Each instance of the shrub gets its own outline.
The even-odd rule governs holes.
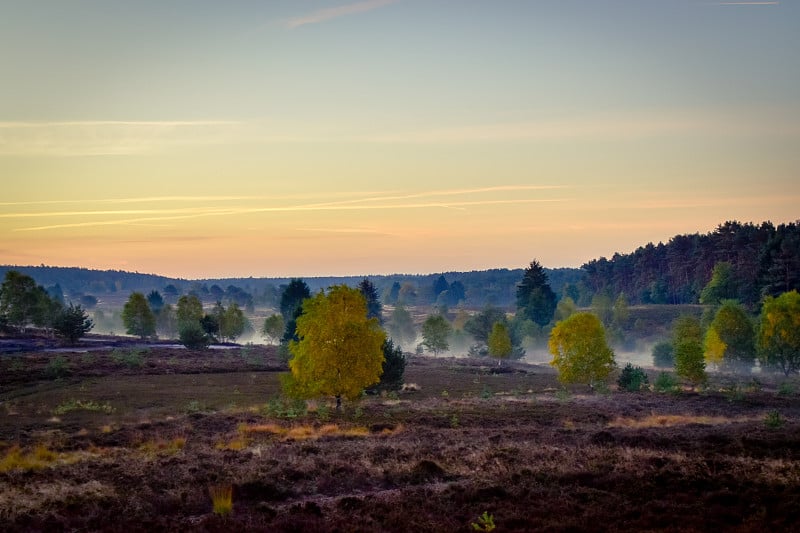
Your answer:
[[[114,349],[111,354],[111,358],[117,363],[122,364],[130,368],[141,368],[144,364],[144,358],[145,350],[134,349],[126,350]]]
[[[471,525],[474,531],[479,531],[488,532],[493,531],[496,527],[493,515],[492,515],[485,511],[482,515],[479,516],[477,522],[473,522]]]
[[[672,343],[667,341],[663,341],[654,345],[652,353],[654,366],[662,368],[672,368],[674,365],[674,356]]]
[[[784,420],[776,409],[772,411],[768,412],[765,418],[765,424],[768,428],[773,429],[777,429],[783,426]]]
[[[210,338],[199,323],[194,321],[188,322],[188,321],[180,325],[179,332],[179,342],[189,349],[206,349],[210,343]]]
[[[654,387],[656,391],[661,392],[674,392],[678,391],[678,382],[671,373],[665,372],[661,372],[656,379],[654,383]]]
[[[209,487],[209,494],[212,501],[213,513],[221,516],[225,516],[231,513],[233,508],[232,501],[232,485],[216,485]]]
[[[45,370],[45,372],[49,377],[54,378],[60,378],[66,376],[69,372],[67,359],[63,356],[60,355],[50,360]]]
[[[639,367],[634,367],[629,361],[621,372],[617,382],[620,389],[630,392],[635,392],[647,387],[650,384],[647,376],[643,369]]]

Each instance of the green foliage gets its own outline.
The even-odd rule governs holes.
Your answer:
[[[773,429],[777,429],[781,427],[786,423],[784,419],[777,410],[773,410],[768,412],[765,418],[765,424],[768,428]]]
[[[522,280],[517,289],[516,297],[517,301],[517,307],[520,313],[540,326],[544,326],[550,323],[553,317],[556,306],[556,296],[550,286],[544,269],[538,261],[533,260],[525,271]]]
[[[687,341],[680,341],[674,346],[675,358],[675,371],[678,376],[691,382],[696,385],[707,383],[707,375],[705,371],[705,363],[703,347],[701,343],[696,341],[689,340]]]
[[[482,515],[479,516],[477,522],[473,522],[471,525],[473,530],[477,531],[488,532],[493,531],[496,527],[493,515],[489,514],[485,511]]]
[[[236,303],[231,303],[223,313],[219,325],[220,336],[224,339],[234,340],[244,332],[247,325],[247,320],[243,312]]]
[[[145,297],[141,292],[132,292],[123,308],[122,319],[127,333],[138,336],[142,339],[155,335],[156,322],[155,317],[149,306]]]
[[[68,343],[74,344],[84,335],[93,328],[94,325],[80,305],[74,307],[72,303],[66,308],[62,308],[55,318],[53,324],[53,328],[56,334],[65,339]]]
[[[643,369],[637,366],[635,368],[629,361],[621,372],[617,382],[620,389],[630,392],[636,392],[648,387],[649,381],[647,376]]]
[[[800,371],[800,294],[794,289],[775,298],[769,296],[765,299],[762,309],[758,339],[759,359],[764,366],[779,369],[787,376],[791,373]]]
[[[399,346],[395,346],[391,339],[387,339],[383,344],[382,351],[383,349],[384,361],[382,367],[382,373],[377,388],[387,390],[397,390],[402,386],[406,362],[405,356]]]
[[[285,322],[285,330],[282,340],[286,342],[299,340],[296,334],[297,320],[302,313],[303,302],[311,296],[309,286],[301,279],[292,279],[281,295],[280,310]]]
[[[445,351],[449,349],[449,337],[452,332],[452,327],[448,321],[442,316],[437,314],[429,316],[423,324],[422,328],[423,346],[436,355],[440,352]]]
[[[379,381],[384,360],[382,347],[386,338],[376,318],[367,318],[366,302],[359,290],[342,285],[330,287],[327,295],[321,292],[303,302],[303,313],[297,320],[297,334],[300,340],[290,342],[289,347],[292,357],[289,364],[296,386],[295,390],[303,396],[310,397],[330,395],[337,397],[337,408],[339,398],[357,399],[365,388]]]
[[[178,300],[176,310],[176,314],[179,330],[182,325],[190,323],[199,323],[204,316],[202,303],[196,295],[183,295]]]
[[[566,296],[557,302],[554,318],[556,322],[564,320],[577,312],[577,306],[573,298]]]
[[[113,413],[115,410],[108,402],[100,403],[93,400],[79,400],[71,399],[57,406],[52,412],[56,415],[63,415],[70,412],[79,410],[83,411],[98,412],[109,414]]]
[[[0,315],[6,328],[11,327],[24,331],[31,324],[40,327],[50,327],[63,306],[58,301],[52,299],[44,288],[37,285],[31,277],[14,270],[8,270],[5,276],[4,281],[0,287]]]
[[[674,356],[672,343],[667,341],[663,341],[655,344],[652,351],[654,366],[662,368],[672,368],[674,365]]]
[[[503,361],[501,360],[510,356],[513,350],[511,339],[508,329],[504,323],[500,322],[496,322],[493,326],[492,331],[488,340],[488,349],[491,356],[498,359],[498,365]]]
[[[158,315],[163,308],[165,304],[164,300],[160,293],[156,290],[152,290],[147,296],[147,302],[151,309],[154,314]]]
[[[180,323],[179,328],[179,342],[189,349],[206,349],[212,340],[203,328],[199,321],[195,322],[189,322]]]
[[[374,318],[378,319],[379,323],[383,324],[382,310],[382,306],[378,297],[378,293],[376,288],[372,282],[368,278],[364,278],[358,286],[358,288],[364,297],[367,303],[367,314],[368,318]]]
[[[294,419],[302,417],[307,414],[307,405],[304,399],[291,397],[287,398],[275,397],[268,402],[261,410],[262,414],[275,418],[290,419]],[[328,406],[324,406],[326,410]]]
[[[730,262],[724,261],[716,263],[713,269],[711,279],[701,292],[699,300],[701,304],[716,305],[725,299],[733,299],[737,298],[737,288],[732,265]]]
[[[715,315],[706,334],[706,344],[710,350],[706,352],[707,360],[721,363],[728,368],[748,370],[752,367],[755,359],[755,337],[753,325],[745,309],[735,301],[729,300],[724,300]]]
[[[272,342],[273,344],[279,342],[285,329],[285,325],[283,316],[279,314],[273,314],[265,319],[261,332],[263,337]]]
[[[592,312],[596,315],[604,326],[605,327],[611,326],[613,315],[613,311],[611,298],[605,294],[597,294],[592,298],[591,305]]]
[[[658,392],[677,392],[679,389],[679,384],[672,374],[665,372],[661,372],[656,379],[654,383],[654,389]]]
[[[606,342],[605,330],[599,319],[593,313],[576,313],[558,324],[552,330],[548,344],[550,352],[554,357],[550,364],[556,368],[559,373],[558,379],[563,383],[584,383],[593,386],[597,382],[605,380],[613,369],[615,365],[613,352]]]
[[[45,369],[45,374],[49,377],[56,379],[63,377],[69,374],[69,369],[67,359],[63,356],[59,355],[49,361]]]
[[[144,357],[148,352],[147,350],[137,349],[121,350],[123,349],[114,349],[111,353],[112,360],[119,364],[122,364],[130,368],[140,368],[144,366]]]
[[[795,387],[792,383],[788,382],[784,382],[779,385],[777,392],[778,396],[789,396],[795,394]]]

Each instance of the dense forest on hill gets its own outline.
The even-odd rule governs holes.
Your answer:
[[[794,289],[800,290],[800,222],[775,225],[767,221],[759,225],[729,221],[706,234],[677,235],[665,244],[648,244],[628,254],[616,254],[610,259],[602,258],[588,262],[582,267],[586,274],[582,284],[582,295],[605,293],[609,295],[625,294],[630,303],[680,304],[696,303],[702,299],[703,291],[714,278],[715,287],[721,296],[737,300],[748,305],[756,304],[765,295],[776,295]]]

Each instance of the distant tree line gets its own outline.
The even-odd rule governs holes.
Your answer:
[[[665,244],[648,244],[629,254],[616,254],[610,259],[600,258],[582,265],[587,277],[579,284],[585,299],[579,303],[587,304],[589,295],[604,294],[611,296],[625,294],[632,304],[650,304],[716,303],[723,299],[735,299],[748,306],[756,304],[766,296],[774,296],[800,288],[800,226],[797,222],[775,226],[768,221],[759,225],[729,221],[707,234],[677,235]]]

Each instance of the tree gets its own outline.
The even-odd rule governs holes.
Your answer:
[[[672,343],[668,341],[662,341],[655,344],[652,351],[654,366],[664,368],[670,368],[674,366],[674,356]]]
[[[577,311],[577,306],[574,300],[569,296],[564,296],[557,304],[554,316],[556,322],[563,320],[576,313]]]
[[[744,308],[734,300],[724,300],[715,315],[706,334],[705,345],[706,349],[705,356],[707,361],[718,363],[731,368],[748,370],[753,366],[755,359],[755,336],[752,322]]]
[[[152,290],[147,296],[147,300],[150,307],[154,314],[158,315],[163,308],[165,304],[164,300],[160,293],[156,290]]]
[[[179,340],[187,349],[203,349],[207,348],[211,340],[199,321],[187,321],[179,324]]]
[[[203,317],[203,311],[202,304],[198,297],[194,295],[184,295],[179,298],[177,303],[176,314],[179,326],[186,323],[197,322],[198,324]]]
[[[606,340],[605,329],[597,316],[591,313],[582,312],[574,314],[562,321],[556,324],[551,333],[548,343],[549,350],[554,357],[550,364],[559,371],[558,380],[563,383],[581,383],[588,384],[593,388],[596,382],[606,380],[608,376],[615,366],[614,353],[608,345]]]
[[[449,289],[449,285],[444,276],[445,275],[440,275],[433,284],[432,289],[433,297],[434,302],[438,296]]]
[[[80,338],[92,329],[94,325],[80,305],[76,306],[70,303],[68,307],[62,308],[56,317],[53,323],[53,328],[58,336],[62,337],[71,344],[75,344]]]
[[[378,296],[377,290],[374,285],[370,282],[368,278],[364,278],[358,287],[358,288],[364,297],[367,303],[367,312],[369,318],[377,318],[380,324],[383,324],[382,311],[382,306]]]
[[[174,339],[178,332],[178,328],[176,312],[172,305],[166,304],[160,311],[156,317],[156,328],[157,334],[164,338],[170,339]]]
[[[548,283],[547,275],[539,262],[534,260],[525,271],[521,282],[518,286],[516,295],[517,307],[524,316],[542,327],[551,322],[556,306],[556,296]]]
[[[368,318],[366,301],[360,291],[343,285],[330,287],[328,294],[321,292],[303,302],[303,313],[298,317],[296,330],[299,340],[289,342],[291,378],[287,387],[294,394],[305,397],[336,396],[338,410],[341,405],[341,398],[357,399],[366,386],[379,382],[384,360],[383,345],[386,338],[376,318]]]
[[[486,306],[481,312],[474,315],[468,319],[464,325],[464,330],[471,335],[478,342],[484,345],[488,345],[490,335],[494,325],[499,322],[507,325],[507,320],[505,312],[498,308],[493,306]]]
[[[243,312],[236,303],[231,303],[223,314],[219,326],[220,334],[223,339],[228,339],[233,341],[242,334],[247,326],[247,320]]]
[[[488,340],[488,350],[490,355],[498,359],[498,366],[500,366],[503,359],[509,357],[513,350],[512,341],[507,326],[502,322],[496,322],[493,327]]]
[[[764,366],[780,369],[787,376],[794,372],[800,372],[800,294],[795,290],[781,294],[776,298],[768,296],[765,300],[762,308],[758,340],[759,359]]]
[[[436,355],[440,352],[445,351],[449,348],[449,337],[452,331],[450,323],[442,316],[437,314],[429,316],[422,325],[422,334],[423,340],[422,344]]]
[[[726,261],[715,263],[712,273],[711,279],[701,292],[700,297],[700,303],[708,305],[716,305],[725,299],[732,299],[737,298],[737,287],[732,264]]]
[[[705,371],[705,366],[703,340],[703,331],[700,322],[694,317],[685,315],[678,318],[673,327],[673,337],[672,341],[675,364],[675,371],[677,375],[696,385],[707,382],[707,375]]]
[[[144,294],[137,292],[132,292],[123,308],[122,320],[128,334],[139,336],[142,340],[155,334],[155,328],[156,322],[155,317],[148,304]]]
[[[391,339],[387,339],[384,343],[382,348],[384,359],[381,376],[377,388],[388,390],[394,390],[400,388],[403,382],[406,359],[400,347],[395,345]]]
[[[283,316],[279,314],[273,314],[265,319],[262,329],[262,335],[273,344],[279,342],[283,333],[284,333],[285,327]]]
[[[5,317],[8,325],[24,331],[27,326],[37,320],[41,316],[42,302],[41,294],[37,290],[37,286],[33,278],[14,270],[8,270],[0,289],[0,314]]]
[[[389,333],[393,340],[401,346],[407,346],[415,341],[417,337],[417,333],[410,313],[401,305],[397,305],[392,312],[388,329]]]
[[[309,286],[301,279],[292,279],[281,295],[280,308],[286,327],[283,338],[284,343],[293,340],[298,340],[296,333],[296,321],[303,311],[302,306],[304,301],[311,296]]]

